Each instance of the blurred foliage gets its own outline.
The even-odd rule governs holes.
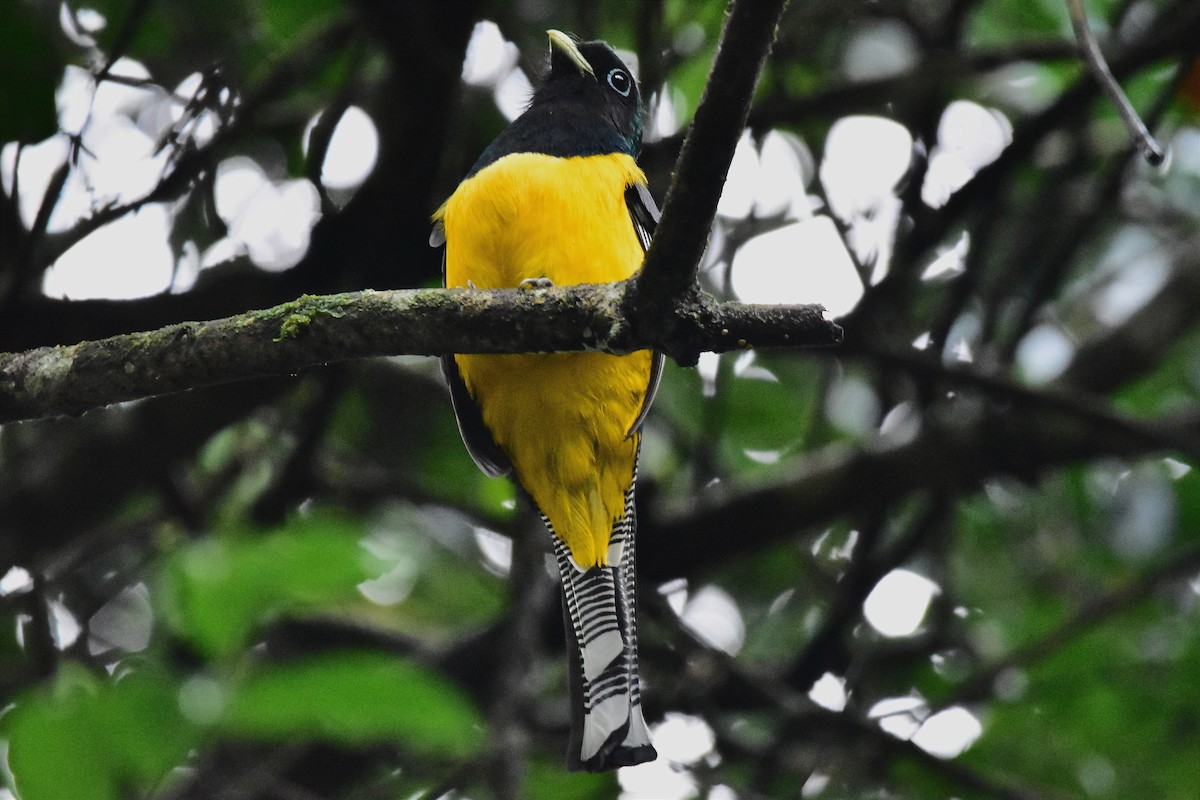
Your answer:
[[[358,539],[363,533],[356,522],[320,516],[299,519],[279,533],[210,537],[174,552],[163,570],[164,584],[160,591],[173,632],[207,658],[220,659],[232,656],[252,644],[258,627],[286,612],[335,607],[358,598],[355,586],[382,573],[382,564],[375,564]]]
[[[483,720],[460,691],[432,672],[383,653],[340,653],[312,657],[300,664],[269,668],[240,682],[229,699],[222,723],[236,735],[291,742],[298,734],[351,744],[401,739],[420,754],[438,754],[462,759],[476,755],[483,738]]]
[[[61,64],[50,49],[45,46],[42,32],[28,14],[17,14],[0,29],[0,72],[8,76],[21,76],[20,80],[6,79],[0,85],[0,107],[6,110],[0,117],[0,139],[7,141],[14,139],[33,141],[49,135],[56,130],[53,99],[54,88],[60,76]]]
[[[8,763],[12,774],[19,775],[21,796],[31,800],[72,797],[118,800],[129,786],[153,786],[173,767],[182,762],[196,741],[195,730],[179,711],[173,684],[152,668],[136,668],[116,681],[98,678],[77,665],[66,663],[51,685],[29,693],[5,720],[5,729],[10,741]]]
[[[759,194],[715,223],[706,287],[730,297],[737,250],[761,234],[832,216],[841,187],[822,170],[833,123],[854,115],[888,118],[912,133],[914,156],[900,184],[837,222],[839,254],[865,292],[843,318],[848,340],[837,352],[734,353],[667,370],[645,433],[639,492],[644,701],[663,758],[619,775],[565,774],[566,694],[559,610],[538,524],[509,482],[484,478],[467,457],[432,359],[384,359],[115,406],[74,419],[7,424],[0,433],[0,649],[0,734],[8,750],[3,782],[18,800],[464,797],[947,798],[1196,798],[1200,779],[1200,357],[1200,80],[1200,14],[1193,0],[1085,2],[1117,75],[1173,157],[1158,171],[1137,162],[1113,111],[1081,69],[1062,0],[792,0],[752,112],[746,164],[793,177],[785,205]],[[656,197],[664,198],[681,135],[702,94],[727,6],[717,0],[388,2],[381,0],[12,0],[0,5],[0,351],[67,342],[275,304],[303,293],[437,283],[439,255],[427,247],[428,218],[502,124],[505,79],[536,68],[548,26],[605,39],[637,55],[646,92],[672,101],[642,157]],[[333,124],[354,105],[375,123],[379,153],[369,178],[353,188],[317,187],[310,242],[292,266],[258,264],[218,191],[218,168],[248,157],[277,194],[320,184]],[[165,209],[174,291],[119,301],[48,297],[42,281],[98,227],[121,224],[145,206]],[[141,131],[162,178],[152,199],[106,197],[87,183],[122,154],[86,125],[67,128],[65,78],[82,72],[132,91],[107,120]],[[944,206],[921,201],[948,105],[962,99],[993,122],[953,152],[970,156],[990,134],[1003,140]],[[885,636],[864,616],[864,601],[898,568],[933,582],[928,608],[905,635]],[[489,80],[462,83],[468,40],[486,19],[510,45]],[[799,248],[770,269],[817,284],[837,266]],[[980,728],[934,741],[944,711],[964,709]],[[138,243],[129,238],[88,266],[118,275]],[[767,158],[766,133],[792,133],[791,161]],[[684,715],[711,738],[672,734],[667,714]],[[110,67],[121,56],[144,67],[146,78]],[[948,272],[923,273],[962,246]],[[868,164],[883,138],[855,151]]]

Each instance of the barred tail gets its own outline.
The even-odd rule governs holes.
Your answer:
[[[635,520],[632,483],[625,496],[625,514],[614,524],[609,551],[609,566],[578,569],[561,539],[552,535],[561,581],[568,654],[571,715],[568,769],[598,771],[647,762],[657,757],[642,715],[637,660],[637,640],[635,598]]]

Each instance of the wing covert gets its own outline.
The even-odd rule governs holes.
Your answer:
[[[660,216],[660,212],[646,184],[636,183],[626,188],[625,197],[631,220],[644,252],[648,250]],[[655,352],[645,397],[641,410],[626,434],[627,439],[640,429],[649,411],[660,382],[665,359],[662,353]]]
[[[460,435],[468,452],[480,470],[490,477],[499,477],[509,474],[512,470],[511,461],[495,441],[490,431],[484,423],[480,409],[470,394],[453,355],[440,356],[441,371],[449,390]],[[430,237],[430,244],[435,247],[445,245],[445,231],[439,219],[435,224]],[[445,253],[443,250],[442,269],[443,287],[445,284]]]

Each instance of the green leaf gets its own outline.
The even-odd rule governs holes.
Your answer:
[[[424,420],[419,452],[421,469],[413,476],[420,486],[434,496],[452,503],[478,509],[491,516],[502,518],[511,516],[515,492],[511,480],[490,478],[483,474],[471,459],[463,445],[457,424],[447,402]]]
[[[324,513],[295,518],[284,530],[259,536],[242,534],[206,539],[174,555],[165,568],[165,593],[169,620],[176,631],[208,656],[226,657],[242,649],[260,626],[281,614],[360,600],[357,585],[381,572],[381,564],[361,546],[362,531],[359,522]]]
[[[259,0],[258,4],[259,16],[262,28],[277,49],[287,49],[316,30],[318,26],[329,21],[338,10],[340,4],[325,0]]]
[[[1174,488],[1177,506],[1178,518],[1178,531],[1180,536],[1190,540],[1200,537],[1200,472],[1192,469],[1174,481]]]
[[[420,751],[461,759],[475,753],[482,746],[484,725],[481,715],[460,690],[432,671],[394,656],[365,651],[321,655],[296,664],[264,666],[233,688],[222,724],[229,732],[239,735],[279,740],[316,738],[348,744],[360,744],[398,739]]]
[[[1200,328],[1180,337],[1158,356],[1158,367],[1140,379],[1120,389],[1115,396],[1118,407],[1137,416],[1155,416],[1172,413],[1195,402],[1197,397],[1197,379],[1195,368],[1200,350]]]
[[[87,798],[91,800],[115,800],[128,796],[132,787],[148,790],[185,759],[189,750],[199,742],[198,729],[188,723],[178,711],[176,687],[172,681],[148,672],[135,672],[110,681],[101,681],[69,661],[62,666],[53,685],[30,693],[18,700],[3,722],[4,735],[9,739],[9,765],[22,800],[62,800],[66,798]]]
[[[574,800],[609,800],[620,792],[614,773],[572,773],[564,771],[560,761],[551,762],[544,759],[535,759],[530,762],[524,788],[525,796],[533,800],[560,800],[560,798],[570,798]]]
[[[343,394],[332,416],[328,434],[328,438],[349,451],[362,448],[371,431],[371,406],[361,390],[351,389]]]
[[[23,3],[12,3],[6,10],[0,31],[0,143],[12,140],[27,142],[39,141],[53,134],[57,128],[54,94],[62,69],[53,49],[47,45],[47,32],[34,17],[32,11]]]
[[[812,420],[820,411],[817,388],[822,385],[818,370],[812,363],[796,358],[766,358],[756,354],[752,367],[737,374],[733,365],[741,354],[725,354],[722,359],[730,359],[730,369],[722,369],[717,388],[717,429],[726,463],[743,473],[743,479],[758,471],[771,472],[771,468],[753,460],[749,454],[757,451],[770,458],[780,458],[795,451],[804,440]]]
[[[1200,752],[1200,699],[1195,676],[1200,673],[1200,639],[1191,620],[1169,602],[1151,602],[1076,639],[1027,671],[1028,689],[1015,703],[995,703],[987,715],[983,738],[963,758],[981,764],[1020,764],[1023,778],[1077,796],[1091,784],[1100,795],[1117,798],[1155,798],[1159,800],[1190,800],[1195,797],[1196,752]]]
[[[973,15],[968,26],[968,41],[973,45],[1002,45],[1031,39],[1070,36],[1071,30],[1065,3],[1054,0],[991,0],[982,4]]]
[[[503,609],[507,593],[505,582],[479,568],[474,546],[462,553],[434,543],[441,539],[470,543],[472,534],[468,520],[452,515],[438,514],[403,504],[394,504],[380,514],[363,545],[386,566],[380,577],[360,587],[367,597],[387,608],[380,608],[381,623],[431,641],[447,641],[450,637],[494,619]]]

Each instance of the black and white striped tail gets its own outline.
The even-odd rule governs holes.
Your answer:
[[[563,607],[568,645],[571,722],[568,769],[599,771],[651,761],[657,757],[642,714],[637,659],[637,639],[635,597],[635,519],[632,484],[625,496],[625,515],[614,524],[609,551],[609,565],[581,571],[575,564],[562,540],[552,535],[563,591]]]

